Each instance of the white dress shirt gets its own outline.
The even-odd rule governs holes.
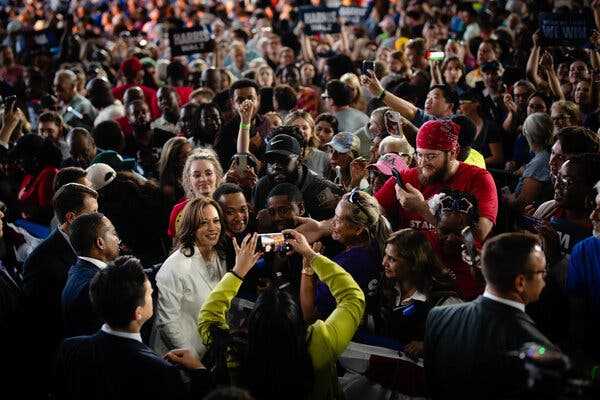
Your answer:
[[[79,258],[87,261],[93,264],[102,270],[103,269],[107,267],[107,263],[106,263],[103,261],[93,258],[80,256]]]
[[[136,340],[142,343],[141,333],[135,333],[120,331],[114,330],[109,326],[107,324],[103,324],[101,328],[101,330],[108,334],[115,336]]]
[[[521,303],[511,300],[505,298],[499,297],[491,293],[486,289],[483,295],[485,297],[490,299],[507,305],[518,309],[522,311],[523,312],[525,312],[525,304]]]

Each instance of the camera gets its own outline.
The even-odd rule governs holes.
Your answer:
[[[264,253],[275,252],[285,253],[291,250],[291,247],[288,242],[289,236],[282,233],[268,233],[264,234],[258,234],[257,250]]]

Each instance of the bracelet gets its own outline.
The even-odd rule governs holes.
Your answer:
[[[240,123],[240,129],[250,129],[251,125],[250,123]]]
[[[244,277],[243,279],[239,274],[232,270],[230,271],[228,271],[232,274],[239,279],[239,280],[244,281]]]
[[[386,91],[384,88],[380,94],[379,93],[378,100],[383,100],[385,96],[386,92]]]
[[[309,276],[313,276],[315,272],[314,271],[311,267],[303,267],[301,271],[302,274]]]

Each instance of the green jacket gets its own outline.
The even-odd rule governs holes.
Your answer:
[[[343,395],[337,380],[336,367],[336,361],[338,357],[345,349],[353,336],[361,321],[365,307],[365,297],[360,288],[351,276],[341,267],[324,256],[315,256],[311,262],[312,267],[320,280],[328,286],[337,303],[336,309],[325,321],[319,320],[308,327],[307,332],[308,347],[314,369],[315,383],[312,393],[306,398],[315,399],[342,399]],[[233,274],[227,273],[206,300],[199,314],[198,327],[199,334],[205,345],[209,346],[212,341],[210,335],[210,326],[216,324],[222,329],[228,329],[226,321],[226,313],[242,282]]]

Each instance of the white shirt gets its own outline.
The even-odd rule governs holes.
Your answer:
[[[100,269],[103,269],[107,267],[107,263],[97,259],[89,257],[85,257],[81,256],[79,258],[87,261],[95,265]]]
[[[199,311],[207,298],[226,272],[226,261],[217,256],[209,262],[205,261],[200,253],[199,249],[195,246],[193,257],[187,257],[179,250],[175,251],[163,264],[156,276],[156,282],[158,289],[158,299],[156,309],[156,318],[150,341],[152,347],[159,355],[175,348],[192,348],[200,358],[204,355],[206,349],[198,333],[197,324]]]
[[[108,334],[120,337],[125,338],[136,340],[142,343],[141,333],[134,333],[119,331],[114,330],[109,326],[107,324],[103,324],[101,328],[101,330]]]
[[[490,299],[507,305],[518,309],[522,311],[523,312],[525,312],[525,305],[522,303],[511,300],[505,298],[499,297],[491,293],[486,289],[484,292],[483,297],[489,298]]]

